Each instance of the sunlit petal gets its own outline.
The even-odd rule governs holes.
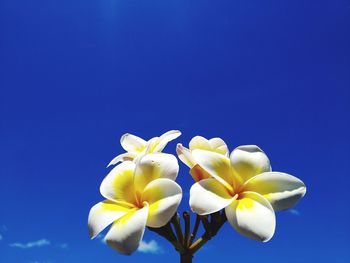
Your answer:
[[[239,199],[231,203],[225,210],[227,218],[232,227],[236,229],[239,233],[245,236],[255,240],[266,242],[271,239],[274,233],[276,223],[274,211],[271,205],[265,198],[258,194],[253,192],[245,192],[239,195]]]
[[[135,186],[138,191],[142,192],[145,186],[152,181],[159,178],[167,178],[173,180],[175,180],[177,176],[179,168],[178,163],[176,157],[170,154],[160,153],[151,153],[153,154],[148,154],[142,157],[138,162],[136,166],[134,180]]]
[[[233,175],[231,166],[230,159],[223,155],[217,153],[204,150],[193,150],[192,154],[197,164],[198,164],[207,172],[230,190],[232,191],[234,182],[233,181]]]
[[[137,156],[136,154],[131,152],[126,152],[128,153],[121,154],[117,156],[109,163],[107,167],[111,166],[123,161],[131,161]]]
[[[228,148],[225,142],[220,138],[213,138],[209,140],[209,142],[211,146],[212,150],[218,153],[222,154],[226,156],[228,156],[229,153]]]
[[[201,136],[194,136],[189,143],[189,149],[191,150],[198,149],[207,150],[211,151],[211,146],[208,140],[205,138]]]
[[[160,178],[153,181],[148,184],[145,188],[142,194],[142,198],[141,198],[143,202],[148,202],[149,206],[149,213],[147,222],[147,226],[154,227],[162,227],[169,221],[176,211],[180,203],[182,196],[182,190],[180,186],[172,180],[164,178]]]
[[[174,140],[180,136],[181,134],[181,132],[177,130],[172,130],[165,133],[159,137],[159,141],[155,148],[154,148],[153,152],[161,152],[170,141]]]
[[[108,200],[98,203],[92,207],[89,213],[88,222],[89,233],[91,238],[95,237],[109,225],[127,213],[130,209],[123,206],[115,203]]]
[[[205,215],[213,213],[218,211],[224,208],[233,202],[233,198],[230,194],[225,186],[224,186],[214,178],[209,179],[205,179],[198,182],[193,185],[190,190],[190,201],[189,201],[191,209],[195,212],[200,215]]]
[[[181,144],[177,144],[176,151],[180,160],[190,168],[192,168],[195,164],[195,162],[192,156],[192,154],[190,150],[185,147]]]
[[[159,141],[159,137],[154,137],[152,138],[146,142],[146,145],[144,149],[141,153],[141,154],[145,155],[143,154],[153,153],[156,146],[158,145]]]
[[[228,156],[228,149],[226,143],[220,138],[213,138],[209,140],[201,136],[196,136],[194,137],[193,137],[189,144],[189,148],[191,151],[197,149],[211,151],[215,152]]]
[[[266,155],[258,146],[254,145],[244,145],[236,148],[231,152],[230,158],[235,177],[239,179],[242,183],[246,181],[252,177],[258,174],[271,171],[270,161]]]
[[[101,184],[100,189],[101,194],[107,199],[118,202],[127,202],[131,204],[135,204],[135,192],[134,188],[133,177],[135,169],[135,163],[130,161],[126,161],[121,163],[114,168],[112,170],[104,179]]]
[[[132,134],[126,133],[121,138],[120,142],[123,148],[128,152],[142,152],[146,146],[146,141],[139,137]]]
[[[137,249],[142,238],[144,233],[148,215],[149,208],[147,204],[142,208],[137,210],[135,209],[129,212],[115,222],[105,237],[106,243],[114,249],[123,254],[129,255]]]
[[[256,192],[264,196],[271,204],[274,210],[283,210],[288,209],[292,207],[304,196],[306,192],[306,188],[303,182],[297,178],[291,175],[285,173],[275,172],[266,172],[268,173],[263,173],[256,176],[247,181],[243,188],[247,191],[251,191]]]

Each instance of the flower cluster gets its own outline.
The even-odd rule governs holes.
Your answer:
[[[121,139],[121,145],[128,152],[118,156],[110,163],[113,164],[123,161],[112,169],[102,182],[100,188],[101,195],[107,199],[92,207],[89,214],[88,225],[91,239],[95,237],[108,226],[112,225],[105,238],[107,244],[122,254],[130,254],[137,249],[143,236],[146,226],[157,228],[164,226],[176,212],[182,198],[182,188],[175,182],[179,169],[177,159],[173,155],[161,153],[168,142],[178,137],[181,133],[177,131],[170,131],[159,137],[155,137],[147,142],[136,136],[129,134],[123,135]]]
[[[276,224],[274,211],[279,211],[291,208],[306,194],[306,188],[303,182],[294,176],[284,173],[272,171],[269,159],[263,151],[256,145],[245,145],[237,147],[229,154],[228,148],[223,140],[216,138],[208,140],[198,135],[191,140],[188,150],[180,144],[176,145],[179,158],[190,168],[190,173],[196,182],[190,189],[190,208],[199,215],[207,215],[225,209],[227,219],[235,230],[246,237],[265,242],[271,239],[274,233]]]
[[[259,147],[254,145],[245,145],[235,148],[230,154],[226,144],[221,138],[215,138],[208,140],[200,136],[196,136],[189,142],[189,149],[178,143],[176,149],[179,159],[190,168],[190,173],[195,182],[191,188],[189,204],[193,212],[200,216],[210,215],[223,210],[229,223],[238,233],[253,239],[265,242],[271,239],[275,230],[275,212],[291,208],[306,194],[306,188],[303,182],[294,176],[284,173],[272,171],[269,159]],[[179,169],[176,157],[170,154],[161,153],[167,144],[182,134],[178,131],[170,131],[158,137],[146,141],[134,135],[126,134],[121,137],[121,145],[127,152],[114,158],[109,165],[116,165],[101,183],[100,191],[105,200],[92,207],[89,215],[88,224],[91,238],[95,237],[108,226],[112,225],[105,238],[107,244],[121,253],[130,254],[137,249],[144,233],[145,227],[158,228],[165,226],[176,212],[182,198],[182,191],[180,186],[175,182]]]

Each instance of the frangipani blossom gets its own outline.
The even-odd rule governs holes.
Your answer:
[[[125,161],[115,167],[104,179],[100,187],[101,195],[107,199],[99,203],[92,207],[89,214],[88,222],[90,237],[94,238],[110,224],[112,225],[105,238],[106,243],[119,252],[123,254],[130,254],[137,249],[142,238],[146,226],[157,228],[164,226],[171,218],[177,209],[182,197],[182,189],[175,181],[179,169],[177,160],[173,155],[162,153],[154,153],[143,156],[137,163],[130,161]]]
[[[172,130],[163,134],[159,137],[154,137],[147,141],[135,135],[127,133],[122,136],[120,140],[121,145],[126,152],[115,157],[108,165],[108,167],[117,164],[118,162],[130,160],[131,161],[136,160],[144,155],[150,153],[154,153],[161,152],[169,142],[177,138],[181,135],[181,132],[177,130]]]
[[[192,138],[189,144],[189,148],[184,147],[182,144],[177,144],[176,151],[180,160],[190,168],[190,173],[192,177],[195,181],[200,181],[200,180],[212,177],[197,163],[192,155],[192,150],[198,149],[205,150],[218,153],[228,157],[229,153],[228,148],[225,142],[220,138],[213,138],[208,140],[201,136],[196,136]]]
[[[193,211],[200,215],[208,215],[224,209],[228,220],[232,227],[241,234],[247,237],[265,242],[271,239],[275,230],[275,216],[274,211],[284,210],[293,207],[306,192],[306,188],[303,182],[294,176],[284,173],[276,172],[272,172],[269,160],[263,151],[258,147],[254,145],[239,146],[232,152],[229,158],[222,154],[204,150],[193,150],[192,153],[193,160],[203,168],[212,178],[205,179],[196,183],[191,187],[190,194],[190,205]]]

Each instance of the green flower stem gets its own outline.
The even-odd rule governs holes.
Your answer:
[[[204,234],[203,236],[202,236],[196,241],[191,245],[190,250],[192,254],[196,253],[207,241],[211,239],[209,236]]]
[[[193,254],[189,253],[182,253],[184,254],[180,254],[180,263],[191,263],[193,258]]]
[[[200,217],[199,215],[196,215],[196,219],[193,231],[190,237],[189,246],[191,246],[197,234],[200,223],[201,222]]]
[[[190,213],[186,211],[183,213],[184,223],[184,232],[182,231],[180,221],[180,217],[178,213],[175,214],[170,221],[164,226],[160,228],[154,228],[148,227],[151,231],[155,232],[169,241],[180,254],[180,263],[191,263],[194,255],[201,247],[213,237],[217,234],[220,229],[227,220],[225,212],[217,212],[213,214],[206,216],[201,216],[197,215],[194,227],[192,232],[190,235]],[[203,235],[194,242],[193,241],[198,233],[199,226],[201,222],[205,231]],[[175,230],[176,234],[175,236],[172,226],[172,224]]]
[[[148,229],[154,232],[168,240],[174,247],[179,253],[183,253],[184,251],[183,247],[177,239],[175,235],[171,226],[170,222],[169,221],[166,225],[160,228],[156,228],[148,227]]]
[[[207,215],[205,216],[200,216],[201,220],[205,230],[205,233],[209,236],[211,236],[212,229],[211,228],[211,224],[209,224],[208,216]]]
[[[205,233],[196,241],[189,247],[190,252],[193,254],[197,252],[204,244],[217,234],[220,229],[222,226],[227,220],[225,212],[221,212],[223,213],[217,212],[211,215],[211,220],[209,224],[208,218],[207,216],[203,217],[202,216],[200,217],[205,230]]]
[[[185,211],[183,212],[183,216],[185,224],[185,230],[184,239],[184,243],[183,243],[185,247],[189,247],[190,237],[190,216],[189,212]]]
[[[176,233],[178,241],[182,244],[184,243],[184,239],[180,223],[180,217],[178,213],[177,213],[172,217],[171,222],[174,226]]]

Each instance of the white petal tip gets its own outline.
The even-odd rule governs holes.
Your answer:
[[[179,142],[176,146],[176,152],[179,154],[183,152],[184,146],[180,143]]]
[[[127,136],[131,135],[129,134],[131,133],[124,133],[121,137],[121,139],[126,137]]]
[[[176,130],[170,130],[172,131],[168,131],[174,134],[178,134],[179,137],[182,133],[180,132],[182,131]]]
[[[270,238],[263,240],[260,241],[264,243],[265,243],[269,242],[272,238],[271,236]]]

